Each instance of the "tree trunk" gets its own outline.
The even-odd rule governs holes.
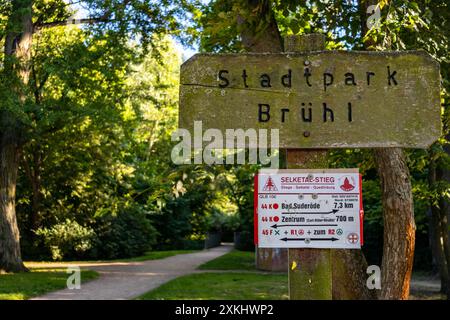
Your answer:
[[[377,290],[369,290],[366,284],[368,276],[366,272],[368,265],[362,250],[354,250],[341,249],[337,250],[332,250],[332,271],[333,285],[332,292],[333,300],[374,300],[378,299]]]
[[[375,157],[381,182],[384,224],[384,240],[382,266],[381,299],[408,299],[409,295],[409,288],[413,262],[415,239],[415,226],[411,185],[410,178],[405,156],[403,150],[399,148],[383,148],[375,150]]]
[[[445,213],[445,206],[432,204],[431,202],[430,207],[429,223],[430,245],[434,262],[440,277],[441,284],[441,288],[440,292],[444,294],[448,293],[448,276],[449,276],[443,243],[442,226],[441,216],[443,209]],[[434,190],[436,182],[442,179],[442,170],[438,168],[435,160],[433,160],[433,154],[430,157],[430,163],[428,167],[428,182],[430,190]]]
[[[443,197],[440,202],[440,221],[443,251],[445,257],[447,268],[447,299],[450,300],[450,204],[448,200]],[[446,165],[442,165],[442,179],[448,183],[450,182],[450,172]],[[450,154],[450,147],[447,143],[444,147],[444,150],[449,157]],[[447,142],[450,138],[450,134],[446,136]]]
[[[257,16],[252,19],[247,19],[250,17],[237,16],[237,22],[241,25],[242,29],[241,35],[242,43],[245,49],[250,52],[283,52],[283,43],[274,14],[272,10],[270,1],[251,0],[247,0],[248,10]],[[255,30],[254,25],[249,25],[251,24],[250,20],[259,22],[262,18],[268,21],[263,30]]]
[[[408,299],[409,295],[409,287],[412,270],[415,241],[415,226],[411,185],[409,172],[403,150],[399,148],[382,148],[374,150],[375,158],[381,182],[384,225],[384,232],[383,255],[381,273],[382,271],[382,284],[380,299]],[[368,30],[367,23],[368,16],[367,11],[369,6],[378,4],[379,0],[358,0],[358,8],[361,19],[361,37],[364,37]],[[377,44],[372,41],[368,41],[364,43],[366,49]]]
[[[447,277],[446,281],[447,281],[446,289],[447,299],[450,300],[450,276],[449,278],[450,272],[450,242],[449,244],[450,239],[449,234],[450,230],[450,226],[449,222],[450,218],[450,206],[448,201],[444,199],[441,199],[440,204],[440,220],[441,234],[442,238],[440,239],[442,243],[443,251],[443,256],[444,254],[447,270]],[[446,180],[449,181],[450,177],[447,177]]]
[[[431,247],[433,256],[437,269],[440,278],[441,286],[440,292],[446,295],[448,291],[449,279],[449,275],[447,266],[446,255],[444,249],[444,238],[442,234],[443,228],[441,224],[441,208],[434,206],[431,209],[431,216],[429,221],[431,234]]]
[[[0,271],[11,272],[19,272],[28,270],[24,266],[21,258],[19,230],[17,224],[15,208],[15,198],[17,177],[19,156],[19,152],[14,133],[8,132],[2,133],[0,148]]]
[[[20,121],[14,113],[7,108],[2,108],[0,123],[0,226],[0,272],[15,272],[28,271],[21,260],[20,239],[15,209],[15,201],[21,139]],[[11,96],[17,97],[21,104],[26,102],[27,88],[30,72],[31,50],[33,30],[32,17],[32,0],[17,0],[12,2],[12,11],[8,21],[5,40],[5,52],[4,71],[7,77],[18,80],[11,89]]]

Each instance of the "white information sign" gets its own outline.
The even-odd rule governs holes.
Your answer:
[[[322,248],[359,249],[363,243],[363,215],[361,179],[358,169],[331,169],[297,170],[286,169],[288,170],[260,170],[255,179],[255,243],[261,248]]]

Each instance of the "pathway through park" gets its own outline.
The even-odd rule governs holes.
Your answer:
[[[222,245],[222,246],[194,253],[177,255],[163,259],[138,262],[89,263],[81,263],[80,267],[85,269],[94,270],[99,273],[99,278],[81,285],[81,289],[77,290],[72,290],[66,289],[53,292],[34,298],[33,300],[106,300],[132,299],[141,295],[177,277],[196,272],[197,267],[204,263],[227,253],[232,249],[232,245]],[[39,264],[39,267],[46,267],[48,265]],[[52,267],[50,262],[47,267]],[[61,263],[56,266],[61,267]]]

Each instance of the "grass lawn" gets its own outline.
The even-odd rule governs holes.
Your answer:
[[[208,262],[199,266],[199,269],[204,270],[255,270],[255,256],[254,252],[247,252],[243,251],[233,250],[233,251]]]
[[[149,292],[138,298],[140,300],[166,299],[168,300],[179,299],[210,300],[217,300],[221,299],[228,300],[269,300],[288,299],[288,282],[287,275],[277,275],[250,273],[202,273],[179,277]]]
[[[38,268],[32,268],[31,272],[14,274],[0,274],[0,300],[23,300],[57,290],[66,288],[66,283],[67,279],[70,274],[67,274],[65,268],[54,269]],[[98,276],[97,272],[88,270],[87,271],[81,270],[81,278],[82,282],[94,279]]]
[[[180,254],[185,254],[197,252],[200,250],[169,250],[165,251],[150,251],[142,256],[135,257],[123,259],[105,260],[95,260],[73,261],[29,261],[25,262],[26,267],[33,266],[39,266],[39,264],[49,264],[47,263],[56,264],[60,263],[66,265],[67,263],[81,265],[88,263],[101,263],[106,262],[104,263],[113,262],[137,262],[149,260],[154,260],[161,259]]]
[[[180,254],[185,254],[197,252],[200,250],[170,250],[166,251],[152,251],[148,252],[142,256],[126,259],[121,259],[116,261],[125,262],[127,261],[132,262],[136,262],[150,260],[154,260],[161,259]]]

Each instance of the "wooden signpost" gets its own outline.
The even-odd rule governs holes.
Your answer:
[[[288,249],[289,298],[293,300],[332,300],[332,253],[331,249]],[[326,159],[327,153],[326,149],[317,150],[286,149],[286,161],[288,169],[313,169],[326,168],[328,164]],[[316,34],[300,37],[288,37],[284,39],[284,46],[285,50],[294,52],[324,50],[325,46],[325,39],[324,35]]]
[[[221,130],[232,129],[280,129],[280,147],[286,150],[287,169],[322,169],[327,167],[326,155],[329,148],[360,148],[393,147],[425,148],[432,144],[441,134],[440,106],[440,79],[439,64],[423,51],[391,52],[370,52],[324,51],[325,40],[323,35],[314,34],[300,37],[294,36],[285,38],[285,53],[219,54],[198,54],[184,63],[181,68],[179,127],[192,130],[196,121],[202,121],[203,130],[212,128]],[[291,299],[332,299],[332,249],[308,249],[289,249],[289,291]]]
[[[180,108],[179,128],[191,129],[195,121],[202,120],[204,129],[211,128],[219,129],[276,128],[280,129],[280,148],[340,148],[409,147],[426,148],[439,137],[441,130],[440,109],[440,83],[439,64],[425,52],[366,52],[334,51],[292,52],[275,54],[198,54],[184,63],[181,69]]]

